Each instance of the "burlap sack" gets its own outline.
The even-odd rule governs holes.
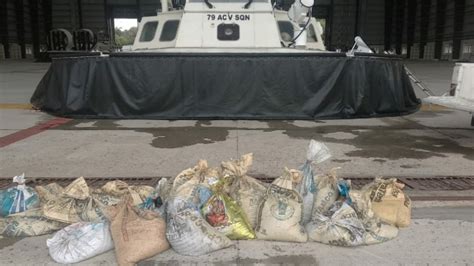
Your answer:
[[[107,194],[115,198],[116,202],[112,204],[112,202],[106,205],[112,205],[116,204],[120,202],[124,196],[128,196],[130,195],[133,199],[133,205],[135,206],[144,203],[147,197],[154,191],[153,187],[149,186],[129,186],[127,183],[120,180],[116,180],[108,182],[99,189],[94,191],[94,194]]]
[[[285,174],[273,182],[268,189],[260,205],[259,210],[256,231],[257,239],[295,242],[306,242],[308,237],[301,223],[302,211],[302,199],[298,192],[293,189],[299,180],[301,182],[301,173],[298,174],[299,171],[285,169]]]
[[[178,253],[184,255],[190,255],[194,256],[206,254],[221,249],[226,248],[232,245],[230,239],[207,223],[196,208],[194,204],[178,198],[172,198],[167,203],[167,221],[166,236],[173,249]]]
[[[22,237],[37,236],[52,233],[65,227],[67,224],[52,220],[48,219],[44,217],[40,208],[36,208],[38,209],[33,209],[20,213],[10,215],[4,218],[0,218],[0,234],[7,237]]]
[[[351,205],[357,214],[359,218],[363,224],[366,231],[364,238],[364,244],[374,244],[378,243],[385,242],[394,238],[398,235],[398,228],[394,226],[387,224],[383,222],[376,216],[372,210],[371,202],[369,197],[370,195],[359,190],[350,190],[349,194]]]
[[[330,171],[328,175],[319,175],[315,177],[316,191],[317,191],[313,208],[313,212],[312,216],[316,215],[316,213],[322,213],[328,210],[336,200],[339,195],[337,184],[338,184],[338,179],[336,175],[336,168]]]
[[[35,188],[39,196],[41,204],[45,204],[48,201],[56,198],[60,196],[64,190],[59,184],[55,183],[50,183],[50,184],[43,186],[36,186]]]
[[[198,209],[206,202],[211,195],[209,181],[218,180],[220,175],[217,168],[209,168],[206,160],[200,160],[197,165],[193,168],[187,169],[183,171],[174,178],[172,189],[168,196],[172,198],[177,197],[186,201],[195,203]]]
[[[364,243],[364,239],[365,229],[362,223],[359,219],[355,211],[348,205],[342,202],[335,202],[326,213],[317,213],[312,218],[312,219],[305,227],[308,233],[308,238],[314,241],[332,245],[343,246],[356,246]]]
[[[126,197],[120,204],[108,208],[106,212],[111,224],[110,228],[115,247],[117,261],[119,265],[132,265],[144,259],[151,257],[169,249],[169,244],[166,238],[166,222],[155,212],[145,210],[141,210],[132,206],[132,198]]]
[[[375,181],[367,185],[362,189],[364,192],[369,194],[373,212],[383,221],[389,224],[401,227],[406,227],[410,224],[411,218],[411,201],[407,195],[402,192],[404,184],[398,183],[395,178],[387,179],[376,178]]]
[[[209,187],[208,183],[209,178],[214,179],[218,179],[219,175],[219,172],[217,168],[213,168],[209,167],[206,160],[199,160],[197,165],[191,168],[184,170],[180,173],[174,178],[173,183],[171,194],[175,197],[177,192],[184,184],[190,185],[191,184],[201,184],[205,186]],[[179,197],[180,196],[186,196],[185,194],[187,191],[190,195],[192,193],[187,190],[181,190]]]
[[[232,240],[246,240],[255,238],[255,234],[247,219],[245,214],[242,209],[232,198],[228,196],[223,187],[223,179],[222,181],[211,186],[213,194],[201,209],[202,216],[205,218],[208,223],[219,231],[223,233]]]
[[[102,211],[105,205],[91,196],[89,193],[89,187],[82,176],[74,181],[64,189],[63,193],[58,197],[50,200],[43,205],[42,208],[44,216],[50,219],[66,223],[74,223],[82,221],[91,222],[100,222],[105,219]]]
[[[258,207],[267,189],[267,185],[256,179],[246,175],[247,172],[252,163],[253,156],[251,153],[242,156],[240,160],[221,162],[222,171],[222,175],[227,185],[226,190],[229,194],[238,204],[242,209],[248,219],[248,221],[252,228],[255,228],[257,219]]]

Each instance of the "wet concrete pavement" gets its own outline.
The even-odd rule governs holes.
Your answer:
[[[72,120],[61,125],[12,143],[0,149],[0,176],[7,177],[25,172],[29,177],[126,176],[174,176],[183,169],[192,166],[200,159],[208,159],[211,165],[217,165],[222,161],[250,152],[254,152],[254,161],[250,174],[256,176],[279,176],[285,166],[297,167],[305,161],[305,151],[310,139],[326,142],[334,157],[319,166],[319,171],[327,171],[334,167],[340,167],[339,175],[347,177],[357,176],[414,177],[447,176],[474,176],[474,129],[470,125],[470,114],[435,106],[424,106],[421,111],[408,116],[370,119],[308,121],[277,121],[219,120],[207,121],[107,120]],[[451,205],[434,204],[414,209],[412,226],[402,230],[398,239],[379,245],[354,248],[342,248],[313,243],[298,244],[257,241],[238,241],[234,247],[201,257],[184,257],[170,251],[141,263],[145,265],[173,265],[188,263],[226,265],[233,264],[276,264],[311,265],[357,264],[362,265],[389,264],[474,264],[474,230],[474,204],[470,202],[458,203]],[[29,109],[28,100],[41,76],[47,69],[47,64],[10,62],[0,63],[0,138],[45,122],[54,117]],[[0,239],[0,265],[52,265],[45,244],[47,236],[19,240]],[[452,63],[410,61],[408,67],[437,93],[441,94],[450,83]],[[86,265],[114,264],[115,259],[112,251],[81,264]]]

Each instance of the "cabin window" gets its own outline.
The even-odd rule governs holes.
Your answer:
[[[309,25],[307,32],[307,41],[310,42],[315,42],[319,41],[317,39],[316,32],[313,25]]]
[[[162,32],[160,37],[160,41],[171,41],[175,39],[177,34],[177,32],[179,25],[180,21],[178,20],[168,20],[170,21],[166,21],[163,27]]]
[[[281,39],[286,42],[288,42],[292,40],[294,36],[294,30],[293,25],[291,22],[287,21],[278,21],[278,25],[280,33]]]
[[[158,26],[158,21],[154,21],[150,22],[147,22],[143,27],[140,37],[139,41],[142,42],[148,42],[153,40]]]

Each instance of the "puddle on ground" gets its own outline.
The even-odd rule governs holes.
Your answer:
[[[271,121],[267,122],[269,127],[266,131],[282,130],[284,134],[291,138],[302,139],[313,139],[324,142],[352,145],[358,149],[344,154],[350,157],[360,157],[369,158],[373,157],[393,160],[406,158],[411,159],[425,159],[433,157],[447,157],[446,153],[458,154],[463,156],[465,159],[474,160],[474,149],[462,146],[448,137],[438,138],[427,136],[418,136],[412,135],[403,131],[411,129],[418,129],[409,121],[400,121],[394,122],[388,119],[385,122],[392,124],[397,127],[371,126],[320,126],[311,128],[299,127],[284,121]],[[331,138],[328,134],[335,132],[347,132],[355,135],[352,139]]]
[[[176,148],[195,145],[198,144],[208,144],[226,140],[229,134],[229,130],[237,128],[217,127],[204,127],[201,125],[210,125],[210,122],[202,121],[198,121],[194,127],[171,127],[139,129],[135,130],[137,132],[142,132],[152,134],[154,138],[151,143],[152,146],[158,148]]]
[[[452,139],[446,136],[440,138],[411,135],[405,131],[410,130],[427,130],[414,122],[407,120],[386,118],[382,121],[390,126],[328,125],[319,124],[313,127],[301,127],[294,125],[292,120],[286,120],[264,121],[268,127],[259,128],[213,127],[211,121],[205,120],[200,120],[196,122],[195,126],[183,127],[132,128],[120,127],[115,120],[73,120],[54,129],[69,130],[131,130],[151,134],[153,138],[151,145],[157,148],[177,148],[201,144],[207,144],[224,141],[228,138],[230,130],[248,131],[257,130],[268,132],[281,131],[290,138],[299,139],[313,139],[324,142],[352,145],[357,149],[344,154],[349,157],[378,158],[373,160],[382,163],[388,160],[407,159],[425,159],[433,157],[447,157],[447,154],[458,154],[469,160],[474,160],[474,149],[462,146]],[[94,122],[93,127],[83,128],[75,126],[87,122]],[[343,132],[345,137],[339,137]]]

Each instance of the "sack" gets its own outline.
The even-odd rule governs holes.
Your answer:
[[[27,210],[39,207],[40,203],[39,198],[36,192],[33,188],[25,186],[25,174],[23,173],[22,175],[13,177],[13,182],[18,184],[17,186],[4,190],[0,190],[0,216],[4,217],[9,215],[15,213],[23,212]]]
[[[132,206],[132,201],[131,197],[125,197],[121,203],[107,209],[107,215],[110,220],[112,237],[115,245],[116,257],[119,265],[127,265],[136,263],[144,259],[151,257],[169,249],[169,244],[165,237],[166,226],[165,221],[155,212],[140,209]]]
[[[411,201],[407,195],[402,192],[404,184],[398,183],[395,178],[387,179],[376,178],[374,182],[365,186],[363,190],[369,194],[373,212],[383,221],[389,224],[399,227],[406,227],[410,224],[411,218]]]
[[[172,188],[169,197],[177,197],[186,201],[191,202],[195,204],[197,209],[200,209],[204,203],[206,203],[209,198],[212,194],[210,190],[209,184],[209,180],[218,180],[219,174],[216,168],[209,168],[206,160],[200,160],[197,165],[193,168],[187,169],[181,172],[178,176],[174,178]]]
[[[147,197],[154,191],[153,187],[147,186],[130,186],[125,182],[118,180],[113,181],[109,181],[98,190],[94,191],[94,194],[104,194],[109,195],[115,198],[115,202],[113,203],[111,202],[105,205],[113,205],[117,204],[121,201],[124,196],[129,195],[133,198],[133,205],[138,205],[144,203]]]
[[[307,151],[306,158],[306,162],[300,168],[303,174],[303,178],[302,182],[298,185],[297,190],[302,197],[303,201],[303,205],[302,224],[305,224],[309,222],[311,218],[313,210],[313,207],[316,195],[316,187],[314,179],[312,163],[320,163],[330,158],[331,156],[329,150],[325,144],[311,140]]]
[[[351,205],[357,214],[359,218],[363,224],[366,231],[364,235],[364,244],[374,244],[378,243],[385,242],[394,238],[398,235],[398,228],[394,226],[387,224],[383,222],[376,216],[372,210],[371,202],[368,193],[364,193],[360,191],[354,190],[350,190],[349,194]]]
[[[216,179],[219,177],[218,168],[210,168],[206,160],[199,160],[197,165],[191,168],[184,170],[180,173],[174,178],[173,183],[171,195],[176,195],[178,189],[184,185],[189,185],[193,184],[194,185],[201,184],[204,186],[209,187],[208,182],[208,178]],[[184,194],[186,190],[181,189],[181,196],[187,196]]]
[[[268,189],[260,205],[259,210],[256,231],[257,239],[268,240],[299,242],[307,242],[307,235],[304,229],[301,225],[302,209],[302,199],[298,192],[291,188],[294,187],[292,180],[297,181],[295,177],[298,171],[285,169],[285,174],[273,182]]]
[[[89,188],[83,177],[80,177],[67,186],[59,197],[50,200],[44,204],[42,208],[43,210],[44,216],[50,219],[66,223],[76,223],[81,221],[92,222],[100,222],[105,221],[104,215],[102,211],[105,205],[91,196],[89,193]]]
[[[222,175],[226,183],[226,191],[233,200],[235,200],[242,209],[248,219],[251,228],[255,228],[256,224],[259,205],[267,189],[267,185],[256,179],[246,175],[248,169],[252,163],[253,157],[251,153],[242,156],[240,160],[229,161],[221,163],[222,171]]]
[[[201,209],[201,212],[203,216],[209,224],[220,232],[224,233],[228,238],[235,240],[242,240],[253,239],[255,238],[255,234],[247,220],[245,214],[235,201],[230,198],[224,191],[223,185],[223,181],[219,182],[216,181],[216,184],[212,185],[212,190],[214,193],[207,202]]]
[[[24,212],[13,214],[8,216],[4,218],[0,218],[0,234],[7,237],[20,237],[37,236],[52,233],[65,227],[67,224],[52,220],[48,219],[42,215],[42,210],[38,208],[36,209],[31,209]]]
[[[335,172],[337,168],[333,168],[327,175],[319,175],[315,177],[316,191],[317,191],[313,208],[313,212],[312,217],[318,213],[322,213],[327,211],[334,203],[337,199],[339,195],[338,186],[338,179]]]
[[[54,234],[52,238],[48,239],[46,243],[49,249],[49,254],[53,260],[59,263],[67,264],[80,262],[88,259],[112,249],[114,247],[110,232],[108,223],[98,223],[80,222],[68,226]]]
[[[39,196],[41,204],[45,204],[48,201],[56,198],[60,196],[64,190],[61,186],[56,183],[51,183],[45,186],[36,186],[35,189],[37,192]]]
[[[310,222],[305,227],[308,233],[309,238],[314,241],[332,245],[343,246],[355,246],[363,244],[365,230],[355,211],[348,205],[342,202],[335,202],[326,213],[316,213]]]
[[[178,198],[172,198],[167,203],[167,221],[166,236],[173,249],[178,253],[184,255],[202,255],[231,246],[233,242],[223,234],[218,231],[206,222],[202,217],[200,213],[193,203],[190,203]]]

